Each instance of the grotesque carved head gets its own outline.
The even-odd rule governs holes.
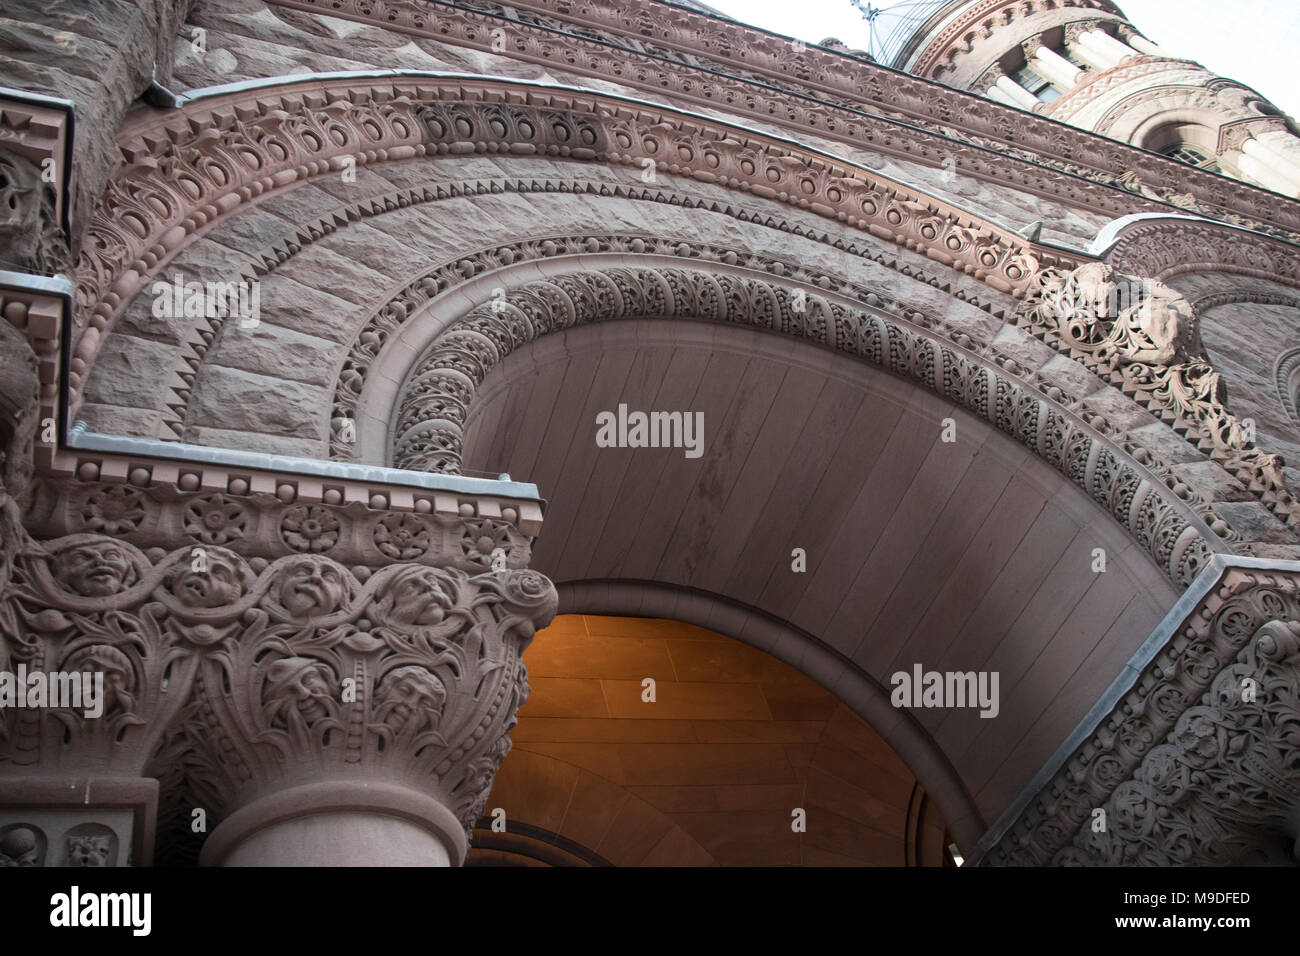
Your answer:
[[[1201,352],[1195,317],[1190,304],[1181,294],[1160,282],[1151,280],[1143,283],[1144,296],[1121,316],[1121,321],[1128,325],[1132,340],[1124,359],[1150,364],[1167,365],[1177,360],[1185,361]]]
[[[332,613],[342,605],[347,589],[343,574],[335,565],[321,559],[303,558],[290,564],[283,570],[279,591],[280,604],[295,618],[319,617]]]
[[[135,672],[130,659],[120,649],[107,645],[99,644],[80,649],[69,656],[63,666],[66,671],[104,673],[105,714],[115,708],[124,713],[132,712],[135,702],[134,692],[136,683]]]
[[[406,567],[388,581],[381,596],[375,601],[374,610],[379,623],[400,628],[435,625],[441,622],[454,601],[454,591],[444,583],[437,569],[422,567]]]
[[[409,665],[397,668],[386,675],[381,683],[377,696],[380,702],[375,717],[397,734],[418,733],[427,729],[436,730],[441,720],[447,693],[442,681],[431,672],[420,666]]]
[[[334,699],[331,691],[333,674],[324,662],[302,657],[292,657],[280,660],[271,665],[263,693],[263,701],[272,724],[286,729],[290,719],[297,719],[307,726],[332,714],[334,707]]]
[[[82,835],[78,836],[69,836],[67,842],[67,865],[77,867],[105,867],[109,865],[112,847],[112,839],[106,835]]]
[[[125,549],[111,540],[83,542],[60,551],[53,559],[53,573],[56,580],[66,589],[86,597],[100,597],[115,594],[135,582],[135,570]]]
[[[238,563],[225,553],[216,549],[204,549],[202,562],[191,561],[175,573],[170,582],[171,593],[183,604],[190,608],[207,609],[231,605],[242,596],[244,587],[243,573]]]

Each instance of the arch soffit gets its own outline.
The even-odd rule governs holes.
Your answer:
[[[638,100],[544,83],[443,73],[403,72],[297,76],[192,94],[181,108],[130,121],[117,140],[124,159],[114,170],[89,227],[77,261],[78,292],[69,383],[75,401],[114,318],[155,271],[200,231],[258,196],[346,168],[430,155],[500,153],[555,156],[671,172],[715,183],[808,210],[924,254],[1007,294],[1020,294],[1042,263],[1074,266],[1065,254],[1035,244],[910,187],[886,179],[847,160],[737,125]]]

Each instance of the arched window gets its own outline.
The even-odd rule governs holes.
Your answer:
[[[1199,148],[1189,143],[1182,141],[1177,141],[1159,150],[1160,153],[1182,162],[1205,169],[1213,170],[1218,168],[1217,160],[1213,156],[1208,156]]]
[[[1195,123],[1181,122],[1161,125],[1146,135],[1140,144],[1145,148],[1196,167],[1213,171],[1219,171],[1215,134],[1206,127]]]

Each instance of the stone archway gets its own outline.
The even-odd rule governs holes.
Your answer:
[[[391,461],[399,467],[455,473],[459,469],[462,429],[475,389],[492,367],[517,348],[554,332],[621,318],[682,318],[749,327],[826,347],[885,368],[947,398],[1012,435],[1102,503],[1175,583],[1189,583],[1212,548],[1213,533],[1162,481],[1048,395],[1032,389],[957,343],[971,338],[954,328],[945,335],[909,321],[911,311],[897,303],[894,315],[871,308],[850,299],[733,270],[615,267],[549,276],[505,290],[469,312],[400,372],[391,363],[407,363],[411,348],[400,335],[385,347],[390,366],[376,377],[385,391],[374,400],[392,441]],[[382,413],[389,394],[396,395],[390,415]],[[418,322],[404,328],[411,338],[419,333]],[[403,374],[406,382],[397,390],[391,385]]]
[[[559,585],[559,614],[591,614],[674,620],[702,628],[723,632],[791,666],[825,687],[862,719],[898,754],[935,804],[960,847],[974,847],[987,827],[960,777],[926,731],[908,713],[889,704],[889,691],[841,654],[784,621],[717,595],[644,581],[617,580],[570,582]]]

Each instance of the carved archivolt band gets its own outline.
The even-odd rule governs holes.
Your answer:
[[[111,320],[147,280],[148,275],[201,228],[256,197],[352,163],[360,165],[434,154],[507,153],[549,155],[643,168],[644,164],[805,208],[924,254],[1009,294],[1024,288],[1044,254],[1013,234],[974,219],[941,202],[810,150],[711,120],[642,106],[612,96],[498,81],[414,75],[386,80],[302,81],[195,102],[173,119],[123,136],[124,163],[113,173],[78,259],[77,325],[69,386],[78,395]]]
[[[1294,247],[1267,236],[1214,223],[1172,218],[1138,221],[1124,226],[1105,259],[1116,268],[1133,275],[1148,276],[1166,282],[1180,275],[1222,272],[1274,281],[1300,288],[1300,259]]]
[[[392,423],[392,458],[396,467],[454,473],[460,469],[464,422],[474,393],[490,368],[513,350],[544,335],[577,325],[620,318],[673,317],[742,324],[809,340],[863,358],[914,381],[982,417],[1025,444],[1109,510],[1175,583],[1184,586],[1191,581],[1212,549],[1204,525],[1160,480],[1048,399],[986,365],[965,349],[938,341],[899,320],[847,308],[818,295],[803,295],[802,310],[795,309],[796,293],[788,287],[745,276],[684,269],[615,269],[572,273],[531,282],[477,308],[440,337],[415,366],[403,387]]]
[[[341,440],[340,426],[358,418],[358,409],[371,369],[394,334],[417,317],[428,304],[476,276],[524,262],[564,255],[666,256],[697,263],[711,263],[754,270],[786,278],[793,284],[839,293],[906,316],[916,324],[929,328],[946,327],[944,320],[874,292],[864,286],[802,264],[746,251],[663,235],[603,234],[544,237],[478,250],[435,267],[408,284],[372,315],[356,338],[343,365],[332,406],[330,458],[355,459],[360,455],[358,443]],[[890,265],[920,282],[938,280],[881,253],[874,255],[852,246],[848,251],[884,265]],[[992,306],[957,289],[954,296],[992,313]],[[947,333],[960,344],[973,348],[972,338],[953,326]],[[688,197],[682,197],[683,204],[697,204]]]

